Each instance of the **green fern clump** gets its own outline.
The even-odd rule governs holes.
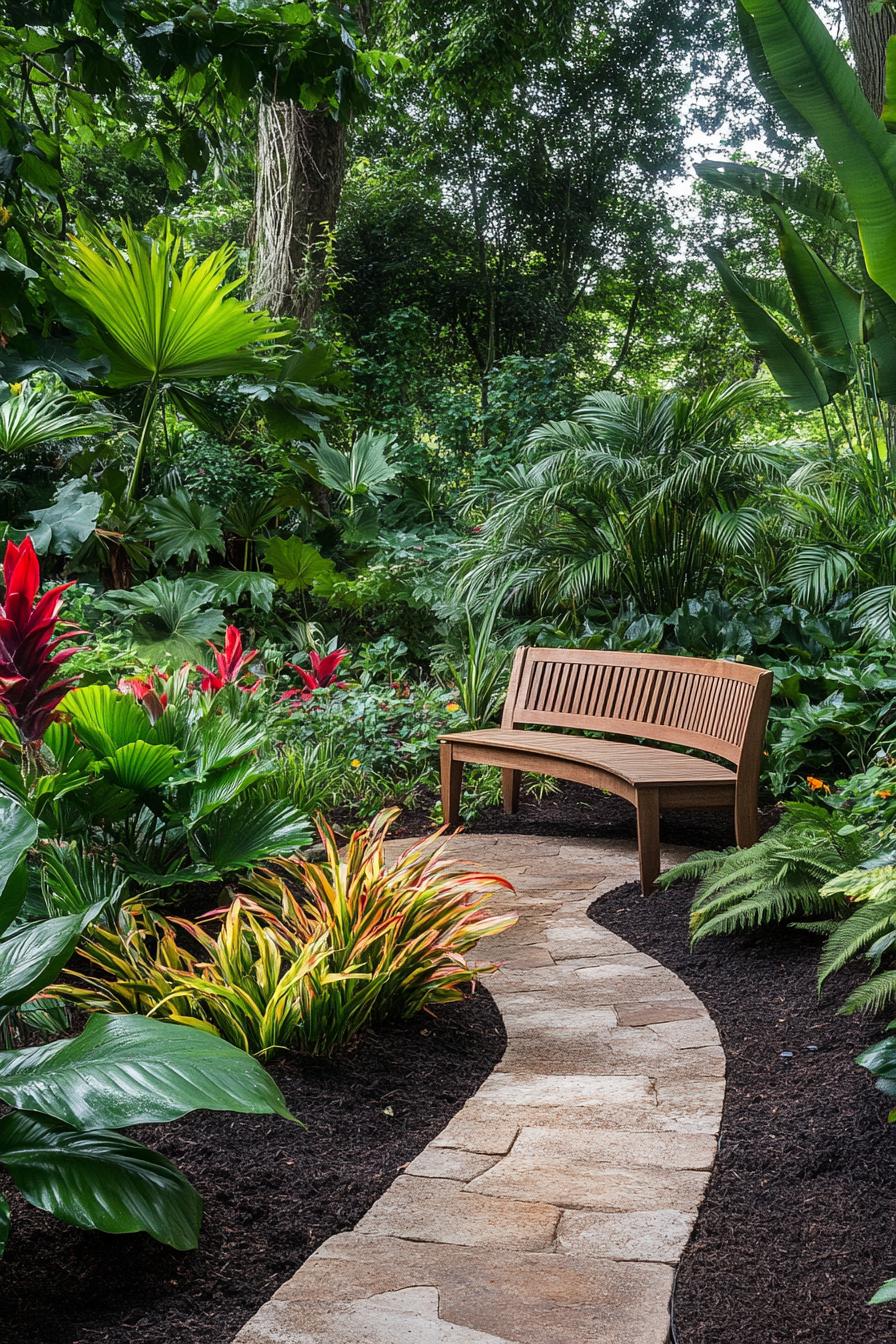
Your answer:
[[[690,925],[693,942],[712,935],[729,934],[776,923],[813,922],[842,919],[849,909],[846,897],[826,884],[846,869],[855,868],[869,857],[872,839],[864,830],[844,827],[843,818],[824,806],[806,803],[786,804],[782,821],[751,848],[700,853],[662,875],[661,886],[684,880],[699,880],[700,886],[692,907]]]
[[[819,966],[818,984],[820,989],[829,977],[841,969],[856,956],[864,954],[871,963],[874,973],[850,993],[839,1011],[848,1014],[858,1011],[874,1013],[881,1011],[896,995],[896,969],[880,969],[884,957],[896,943],[896,863],[892,854],[887,854],[862,867],[845,872],[826,884],[823,894],[846,901],[852,912],[835,928],[826,941]]]

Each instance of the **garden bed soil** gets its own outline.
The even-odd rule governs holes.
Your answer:
[[[727,1086],[718,1155],[691,1240],[679,1268],[673,1296],[676,1344],[892,1344],[896,1337],[896,1307],[867,1307],[870,1295],[896,1271],[896,1128],[886,1125],[887,1101],[853,1060],[859,1050],[882,1037],[884,1022],[837,1016],[835,1010],[860,974],[840,975],[818,1001],[815,982],[820,941],[804,933],[772,930],[761,936],[715,938],[688,949],[687,916],[694,887],[684,882],[645,901],[637,884],[626,884],[598,900],[589,912],[595,920],[675,971],[701,999],[718,1027],[727,1058]]]
[[[636,818],[634,806],[622,798],[587,786],[559,781],[556,791],[540,800],[523,793],[518,814],[507,816],[499,806],[485,808],[475,819],[462,823],[465,833],[500,833],[602,837],[636,837]],[[728,808],[715,809],[667,810],[661,815],[661,841],[701,848],[721,848],[735,844],[732,810]],[[432,796],[417,800],[414,807],[402,811],[390,833],[394,837],[417,837],[433,830],[432,812],[436,799]],[[761,808],[761,823],[764,830],[777,819],[778,811],[773,804]],[[341,830],[347,834],[357,822],[346,812],[335,814]]]
[[[351,1227],[487,1077],[503,1053],[506,1039],[501,1018],[491,997],[481,989],[469,999],[362,1038],[352,1053],[335,1062],[283,1058],[270,1069],[304,1130],[278,1117],[196,1113],[170,1125],[130,1131],[174,1161],[196,1185],[206,1202],[199,1250],[178,1253],[142,1235],[111,1237],[67,1227],[23,1203],[1,1176],[0,1187],[13,1205],[13,1225],[6,1256],[0,1263],[0,1341],[7,1344],[224,1344],[326,1238]]]

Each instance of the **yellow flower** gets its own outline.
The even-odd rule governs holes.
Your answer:
[[[12,218],[11,213],[6,207],[0,205],[0,227],[6,226]]]
[[[9,384],[9,388],[12,395],[16,396],[20,394],[23,388],[23,384],[20,382],[14,382]]]
[[[351,767],[354,769],[360,768],[362,763],[360,759],[356,758],[353,758],[350,763]]]
[[[811,790],[816,792],[821,791],[828,794],[831,792],[830,786],[826,784],[823,780],[817,777],[807,776],[806,783]]]
[[[452,701],[447,703],[445,707],[448,713],[452,713],[457,712],[460,708],[460,704],[454,701]]]

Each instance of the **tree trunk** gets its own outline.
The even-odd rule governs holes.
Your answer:
[[[869,11],[869,0],[841,0],[858,78],[864,93],[876,113],[880,114],[884,101],[885,79],[885,55],[888,38],[896,33],[896,16],[886,4],[876,14]]]
[[[329,248],[345,172],[345,122],[335,120],[327,110],[307,111],[291,101],[263,104],[260,109],[253,236],[252,301],[277,316],[297,317],[305,328],[311,325],[319,309],[326,286]]]

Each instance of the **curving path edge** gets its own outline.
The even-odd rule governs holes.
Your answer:
[[[503,904],[520,912],[519,924],[488,944],[488,955],[505,963],[487,982],[507,1025],[508,1049],[495,1071],[350,1232],[329,1238],[244,1328],[234,1344],[665,1344],[673,1273],[689,1236],[714,1157],[724,1095],[725,1060],[716,1029],[700,1001],[671,971],[586,917],[594,897],[638,875],[634,844],[555,838],[475,835],[457,837],[450,848],[458,858],[507,877],[517,889]],[[662,894],[652,898],[662,919]],[[685,854],[669,849],[667,863]]]

